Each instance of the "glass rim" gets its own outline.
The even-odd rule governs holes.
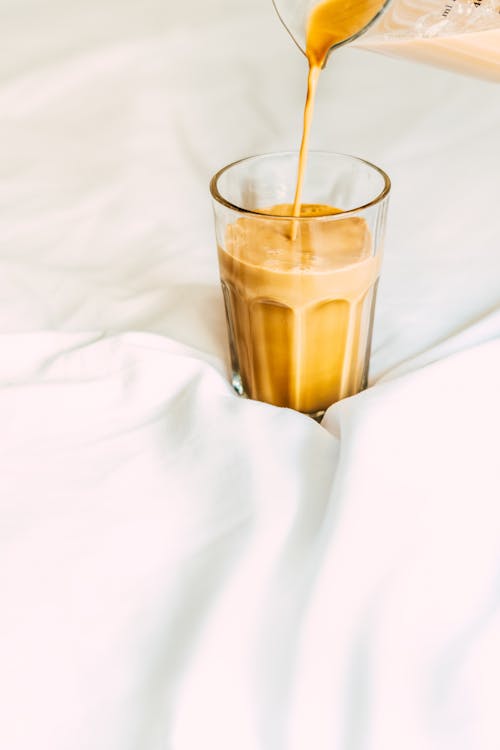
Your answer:
[[[245,208],[229,201],[219,192],[218,183],[223,174],[232,168],[240,164],[261,158],[268,157],[299,155],[299,151],[289,150],[290,151],[268,152],[241,158],[226,165],[216,172],[210,180],[209,187],[212,198],[220,204],[241,214],[274,220],[312,221],[325,220],[337,220],[347,215],[354,214],[381,203],[389,194],[391,187],[391,180],[384,170],[366,159],[345,153],[320,150],[310,150],[309,154],[344,157],[367,166],[380,174],[383,180],[382,190],[370,201],[354,208],[339,211],[334,214],[326,214],[310,216],[301,216],[295,217],[269,213]]]

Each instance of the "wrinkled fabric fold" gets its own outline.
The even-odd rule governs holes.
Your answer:
[[[219,287],[208,180],[223,165],[250,154],[297,147],[306,65],[266,3],[248,6],[240,0],[189,3],[6,0],[3,18],[0,88],[0,747],[10,750],[310,750],[497,750],[500,659],[498,446],[500,357],[498,210],[500,100],[492,85],[344,49],[326,68],[320,88],[311,147],[354,153],[386,168],[393,182],[386,246],[379,289],[369,390],[329,408],[321,426],[300,414],[237,398],[228,382],[224,311]]]
[[[224,747],[273,748],[301,748],[311,741],[319,748],[382,747],[430,747],[480,747],[485,724],[495,739],[497,648],[499,492],[496,431],[500,414],[500,342],[493,340],[367,390],[330,408],[321,425],[295,412],[241,399],[232,392],[219,362],[208,363],[203,354],[158,336],[134,333],[110,338],[41,333],[0,337],[6,363],[0,367],[2,482],[2,704],[6,709],[0,733],[6,746],[25,749],[36,737],[41,747],[130,747],[195,749],[202,740]],[[479,685],[486,700],[474,699]]]

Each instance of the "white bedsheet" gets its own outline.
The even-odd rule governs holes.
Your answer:
[[[0,612],[0,747],[10,750],[194,750],[201,746],[232,750],[499,750],[498,696],[500,689],[500,482],[498,429],[500,421],[500,220],[498,215],[500,96],[496,86],[346,49],[323,75],[312,146],[356,153],[382,164],[394,183],[374,342],[371,389],[330,409],[321,426],[300,414],[237,398],[227,383],[224,320],[218,285],[207,184],[212,171],[235,157],[297,145],[305,75],[305,64],[279,25],[268,1],[192,3],[4,0],[0,76]]]

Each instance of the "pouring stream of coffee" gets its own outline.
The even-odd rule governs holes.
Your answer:
[[[297,180],[292,213],[293,217],[299,217],[301,213],[301,199],[307,159],[307,152],[315,98],[319,77],[332,48],[355,36],[372,21],[386,4],[386,0],[324,0],[313,8],[308,19],[306,37],[306,53],[309,67],[306,102],[304,110],[303,129],[300,150]],[[291,237],[295,238],[297,230],[297,221],[292,224]]]

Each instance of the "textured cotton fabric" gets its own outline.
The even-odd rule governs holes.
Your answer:
[[[311,750],[499,750],[498,696],[500,689],[500,451],[500,220],[498,214],[500,98],[494,85],[346,49],[330,62],[320,84],[311,146],[365,156],[389,171],[393,186],[374,337],[370,389],[329,409],[321,426],[299,413],[237,398],[228,382],[225,332],[207,183],[212,173],[227,162],[253,153],[298,147],[306,64],[267,2],[159,3],[10,0],[4,3],[0,73],[0,523],[0,746],[9,750]]]

